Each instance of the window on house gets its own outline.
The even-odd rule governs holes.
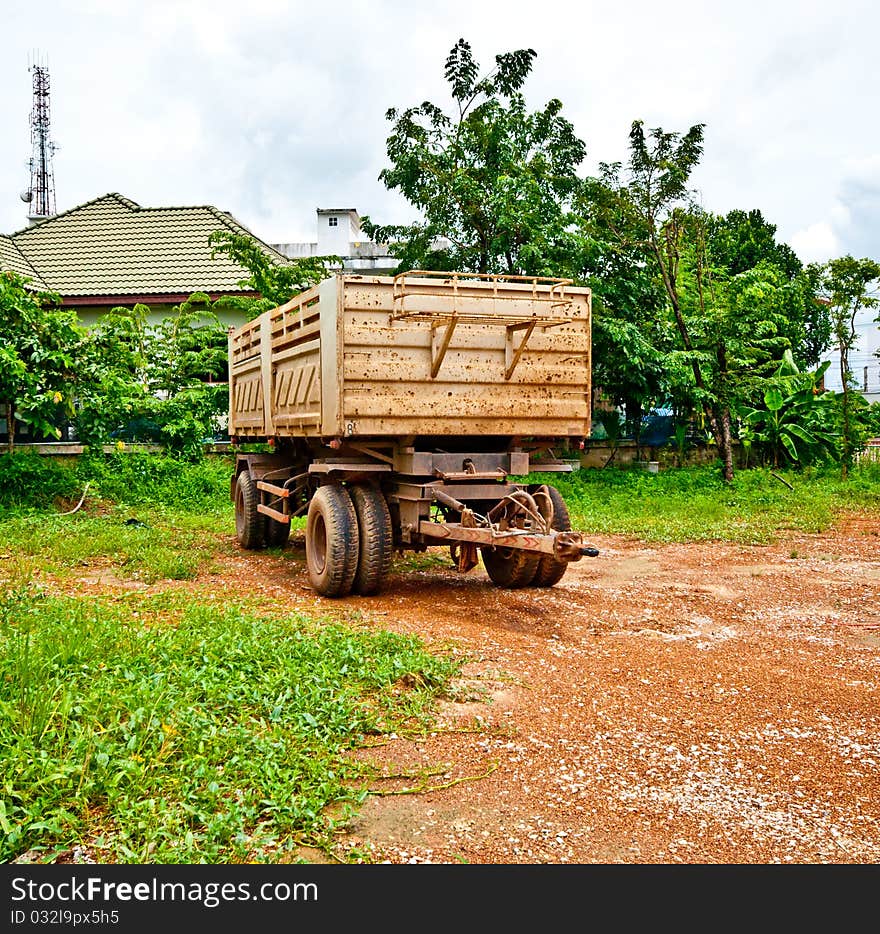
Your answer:
[[[863,392],[868,393],[869,374],[869,370],[868,366],[864,366],[863,383]]]
[[[328,217],[328,226],[333,227],[339,226],[338,225],[338,218],[334,217],[330,217],[329,219]]]

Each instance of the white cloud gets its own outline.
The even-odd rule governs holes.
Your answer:
[[[790,245],[804,263],[814,262],[824,262],[840,254],[840,247],[838,239],[831,225],[823,220],[798,231],[791,237]]]
[[[18,192],[27,184],[30,96],[28,53],[38,41],[51,69],[57,200],[59,211],[115,189],[147,206],[210,203],[231,212],[261,237],[279,241],[313,237],[316,206],[350,204],[380,222],[403,222],[415,214],[396,193],[386,191],[376,176],[385,165],[386,109],[431,101],[448,104],[442,64],[459,35],[469,40],[484,69],[497,53],[528,46],[539,53],[525,91],[534,108],[557,96],[588,148],[587,168],[624,157],[631,120],[682,132],[696,122],[707,124],[705,154],[694,180],[709,211],[757,208],[800,253],[843,252],[880,256],[880,224],[874,211],[880,122],[871,118],[877,84],[876,45],[880,7],[861,0],[782,2],[743,0],[731,6],[672,0],[662,5],[642,0],[615,5],[589,0],[576,5],[562,0],[449,0],[441,5],[413,0],[338,0],[331,7],[301,0],[150,0],[44,0],[39,4],[8,4],[4,14],[4,55],[0,57],[0,232],[11,232],[26,222]]]

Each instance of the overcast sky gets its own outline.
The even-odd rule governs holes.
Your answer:
[[[713,3],[528,0],[419,2],[334,0],[326,3],[274,0],[43,0],[39,3],[2,0],[3,54],[0,58],[0,232],[10,233],[26,225],[26,209],[19,196],[29,183],[31,84],[28,62],[34,51],[49,61],[56,198],[59,212],[114,190],[145,206],[210,204],[230,212],[267,242],[314,241],[316,207],[352,207],[382,223],[416,219],[408,204],[377,181],[385,160],[386,109],[429,101],[449,105],[442,69],[447,53],[460,36],[468,40],[485,71],[498,53],[531,46],[538,54],[525,90],[532,108],[556,96],[589,150],[583,171],[626,156],[627,130],[634,119],[675,132],[705,122],[705,152],[694,179],[706,210],[759,209],[806,262],[850,253],[880,259],[880,6],[859,0]]]

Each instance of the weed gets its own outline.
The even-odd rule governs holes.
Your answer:
[[[430,723],[432,700],[456,672],[455,662],[426,654],[415,639],[384,632],[372,633],[296,616],[259,617],[245,607],[183,597],[130,595],[124,600],[73,600],[20,589],[5,592],[0,605],[0,784],[4,789],[4,835],[0,844],[0,859],[8,861],[26,849],[42,851],[46,856],[84,840],[107,862],[217,862],[264,858],[264,853],[303,842],[327,848],[334,821],[324,813],[332,803],[358,804],[366,794],[364,766],[344,754],[366,734],[387,731],[413,720]],[[174,625],[146,623],[171,612]]]
[[[78,498],[88,482],[90,502],[101,498],[117,503],[133,505],[145,504],[171,506],[177,511],[217,512],[229,508],[229,479],[232,469],[231,458],[224,456],[208,457],[194,463],[165,455],[117,452],[112,454],[91,453],[65,462],[30,452],[20,452],[0,457],[0,508],[7,510],[17,507],[45,510],[58,501]]]

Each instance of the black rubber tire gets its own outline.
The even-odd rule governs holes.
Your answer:
[[[290,523],[281,523],[265,515],[265,538],[267,547],[284,548],[289,539],[290,533]]]
[[[505,588],[514,589],[528,587],[534,578],[541,555],[520,549],[483,546],[480,550],[483,563],[490,578],[497,585]]]
[[[257,550],[266,546],[264,516],[257,511],[258,493],[255,482],[248,471],[244,470],[238,474],[235,491],[235,511],[236,533],[237,540],[246,550]]]
[[[382,590],[391,566],[393,554],[393,533],[391,515],[385,498],[379,489],[365,485],[355,485],[350,491],[358,522],[359,542],[359,559],[353,585],[353,592],[366,596],[378,594]]]
[[[347,489],[337,483],[318,487],[311,500],[308,511],[306,533],[306,556],[309,579],[313,588],[319,593],[328,597],[343,597],[348,595],[351,591],[358,565],[359,537],[357,518],[352,500]]]
[[[538,566],[531,586],[540,587],[550,587],[559,582],[568,568],[569,562],[559,560],[550,555],[542,555],[539,560]],[[552,529],[558,531],[571,531],[571,525],[569,512],[562,496],[556,488],[548,485],[547,489],[553,506],[553,520],[551,524]],[[535,486],[528,489],[532,495],[541,487]]]

